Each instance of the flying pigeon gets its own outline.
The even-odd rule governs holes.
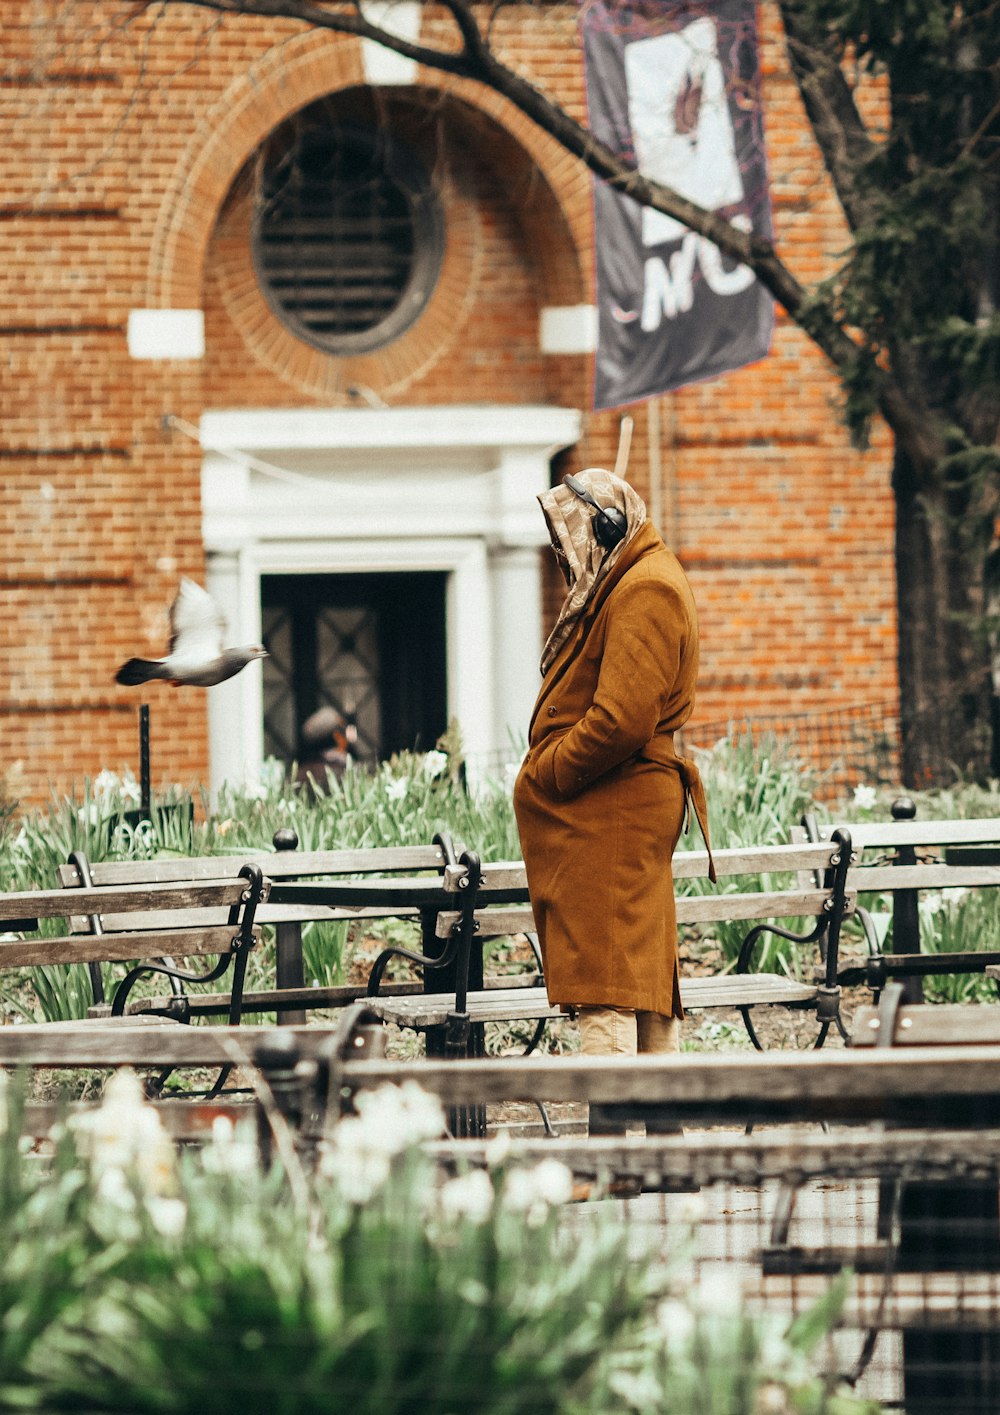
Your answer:
[[[223,637],[226,627],[224,616],[208,592],[188,578],[183,578],[170,610],[171,636],[169,654],[162,659],[131,658],[120,667],[115,676],[117,682],[129,686],[139,685],[152,679],[164,679],[176,685],[213,686],[233,676],[254,660],[268,656],[261,645],[223,648]]]

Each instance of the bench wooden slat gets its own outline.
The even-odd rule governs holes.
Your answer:
[[[817,987],[772,974],[726,974],[681,980],[682,1001],[686,1009],[767,1005],[807,1004],[817,997]],[[561,1009],[550,1005],[543,987],[522,989],[500,989],[471,993],[466,1001],[472,1022],[499,1022],[561,1017]],[[383,1019],[401,1026],[421,1028],[444,1024],[455,1009],[455,994],[426,994],[389,998],[378,997],[370,1000],[371,1009]]]
[[[308,1007],[312,1009],[337,1008],[366,997],[366,986],[344,984],[325,987],[302,987],[246,992],[242,995],[244,1012],[272,1010],[277,1002],[289,1008]],[[187,999],[192,1015],[220,1015],[228,1011],[229,993],[189,993]],[[423,995],[422,985],[418,982],[383,982],[379,993],[382,998]],[[126,1012],[130,1014],[146,1012],[169,1005],[174,999],[172,994],[137,998],[127,1004]],[[532,973],[494,980],[485,979],[484,990],[503,987],[522,989],[535,987],[537,975]]]
[[[466,1002],[472,1022],[534,1020],[561,1016],[560,1008],[550,1006],[544,988],[471,992]],[[455,992],[441,994],[422,994],[391,998],[376,997],[370,1000],[371,1011],[384,1020],[401,1026],[421,1028],[444,1024],[455,1009]]]
[[[76,934],[51,938],[0,939],[0,968],[73,963],[127,961],[171,956],[179,958],[215,953],[223,954],[229,951],[237,930],[236,926],[217,924],[211,926],[160,931],[124,932],[104,934]],[[253,929],[254,943],[259,942],[260,930]]]
[[[690,923],[785,918],[800,916],[821,917],[825,912],[832,893],[827,890],[795,890],[767,892],[694,896],[678,896],[676,903],[678,923]],[[854,909],[855,896],[848,890],[845,896],[845,913],[849,913]]]
[[[964,820],[917,820],[898,822],[862,822],[840,825],[851,834],[852,846],[855,852],[867,849],[890,849],[898,846],[929,847],[939,845],[989,843],[1000,842],[1000,817]],[[837,827],[823,827],[828,835]]]
[[[18,1036],[27,1036],[38,1033],[39,1029],[44,1029],[45,1033],[53,1032],[64,1037],[78,1033],[103,1036],[109,1025],[115,1028],[123,1026],[132,1030],[139,1029],[144,1033],[150,1029],[162,1025],[173,1029],[181,1024],[168,1019],[139,1015],[129,1015],[116,1018],[112,1022],[107,1016],[65,1020],[59,1020],[37,1024],[10,1024],[17,1027]]]
[[[546,1158],[557,1158],[579,1176],[671,1175],[705,1184],[761,1184],[771,1179],[805,1184],[815,1180],[911,1177],[917,1171],[926,1179],[953,1179],[957,1153],[967,1166],[986,1174],[1000,1170],[1000,1148],[995,1130],[881,1129],[854,1126],[821,1133],[815,1128],[798,1125],[745,1133],[726,1130],[688,1131],[682,1135],[583,1136],[561,1133],[555,1137],[509,1135],[508,1161],[531,1166]],[[488,1166],[491,1146],[485,1139],[451,1139],[429,1142],[424,1148],[435,1157],[454,1161],[461,1166]]]
[[[175,1142],[208,1141],[218,1118],[224,1118],[234,1125],[255,1122],[256,1117],[253,1103],[246,1098],[229,1101],[216,1100],[206,1101],[192,1097],[178,1098],[160,1096],[156,1103],[156,1112],[162,1126]],[[22,1134],[42,1140],[47,1139],[56,1124],[64,1121],[66,1106],[61,1101],[27,1102],[23,1113]],[[99,1102],[74,1102],[74,1114],[88,1113],[99,1109]]]
[[[90,863],[94,885],[122,885],[137,882],[166,883],[184,880],[227,878],[244,863],[257,863],[269,879],[285,879],[313,875],[347,875],[363,872],[389,873],[439,869],[444,863],[443,853],[438,846],[402,846],[359,849],[272,852],[243,849],[231,855],[136,861],[109,861]],[[74,864],[60,866],[59,877],[64,887],[80,886],[80,875]]]
[[[822,842],[796,842],[778,845],[729,847],[713,851],[713,859],[718,877],[824,869],[829,868],[837,851],[836,846],[827,840]],[[673,856],[672,871],[675,879],[707,876],[707,852],[677,850]]]
[[[769,846],[725,848],[712,852],[718,877],[820,870],[829,869],[837,847],[827,840],[820,842],[801,842]],[[510,890],[528,887],[523,861],[503,861],[483,864],[483,884],[488,888]],[[707,877],[709,856],[706,851],[676,851],[673,857],[672,872],[675,879]]]
[[[234,876],[226,880],[163,884],[135,884],[72,890],[58,889],[0,893],[0,923],[17,917],[64,918],[72,914],[95,914],[192,907],[229,907],[240,902],[249,882]]]
[[[946,1330],[995,1329],[1000,1301],[1000,1272],[940,1272],[895,1274],[888,1281],[879,1273],[860,1273],[853,1276],[837,1326],[863,1329],[875,1326],[883,1330],[903,1330],[910,1328]],[[765,1276],[746,1290],[747,1301],[763,1300],[769,1308],[772,1303],[802,1311],[820,1299],[829,1288],[830,1278],[824,1275]]]
[[[764,920],[773,918],[820,917],[826,912],[824,907],[830,897],[829,890],[813,890],[676,896],[677,921],[681,923]],[[507,909],[476,910],[475,920],[483,937],[500,936],[533,931],[535,926],[529,906]],[[457,911],[442,911],[437,915],[436,932],[438,937],[448,937],[460,916]],[[846,899],[846,914],[852,912],[856,897],[849,890]]]
[[[1000,885],[1000,866],[986,864],[980,865],[951,865],[944,863],[930,863],[925,865],[899,866],[888,865],[852,867],[849,877],[849,888],[859,893],[892,891],[902,889],[929,889],[989,887]]]
[[[902,1005],[897,1011],[893,1044],[903,1046],[1000,1045],[1000,1006],[984,1004]],[[850,1041],[851,1048],[874,1047],[879,1040],[881,1028],[878,1008],[864,1005],[855,1012]]]
[[[390,912],[378,907],[351,909],[318,906],[263,905],[256,910],[255,921],[262,925],[274,925],[287,922],[349,922],[358,920],[409,917],[419,917],[419,910],[395,908]],[[146,928],[195,927],[219,922],[219,912],[203,909],[173,909],[121,914],[102,912],[101,921],[105,933],[125,929]],[[73,915],[70,920],[74,932],[84,934],[90,932],[88,915]]]
[[[698,1010],[711,1007],[723,1007],[804,1004],[815,1000],[818,994],[817,985],[800,982],[779,974],[759,973],[727,973],[695,978],[681,978],[680,984],[682,1001],[685,1009]]]
[[[532,1057],[506,1059],[502,1068],[482,1060],[423,1060],[417,1073],[422,1086],[454,1104],[515,1100],[569,1101],[587,1099],[600,1104],[614,1104],[627,1096],[641,1103],[662,1103],[679,1109],[709,1107],[721,1118],[727,1110],[764,1117],[786,1108],[795,1119],[848,1118],[855,1124],[894,1111],[894,1102],[918,1099],[921,1118],[930,1118],[932,1100],[946,1106],[951,1124],[962,1123],[951,1111],[958,1097],[1000,1110],[1000,1047],[982,1045],[871,1051],[784,1051],[694,1054],[632,1058]],[[356,1062],[345,1070],[345,1084],[367,1088],[400,1081],[415,1074],[412,1064],[389,1061]],[[316,1027],[295,1030],[308,1047]]]
[[[251,1064],[253,1057],[251,1029],[192,1026],[159,1018],[129,1018],[130,1025],[122,1026],[123,1019],[96,1019],[70,1023],[34,1023],[0,1027],[0,1066],[59,1068],[138,1066],[217,1066],[232,1061]],[[261,1029],[252,1029],[258,1036]]]

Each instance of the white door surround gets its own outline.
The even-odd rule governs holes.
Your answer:
[[[471,770],[485,767],[524,733],[537,689],[541,634],[540,548],[549,542],[535,497],[549,486],[551,456],[580,438],[580,411],[540,405],[453,405],[419,408],[212,410],[201,417],[203,526],[209,588],[225,612],[232,642],[257,642],[261,635],[260,576],[281,573],[317,574],[429,570],[448,572],[446,607],[448,716],[459,721]],[[263,750],[261,673],[252,667],[209,694],[211,787],[258,778]]]

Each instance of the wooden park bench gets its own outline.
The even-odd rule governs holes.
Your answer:
[[[276,1012],[279,1022],[297,1026],[306,1022],[306,1009],[342,1007],[364,992],[364,988],[347,984],[312,988],[305,985],[301,931],[307,923],[358,922],[396,917],[420,919],[418,908],[371,906],[362,899],[358,902],[262,903],[257,913],[257,924],[274,928],[276,961],[274,987],[244,992],[241,1001],[242,1014]],[[424,872],[440,875],[455,858],[455,848],[445,834],[426,846],[378,847],[300,851],[295,833],[287,829],[276,832],[273,852],[249,851],[239,857],[250,859],[270,882],[342,880]],[[207,882],[225,877],[232,870],[233,855],[93,862],[77,851],[59,871],[60,883],[67,889],[110,886],[160,886],[187,880]],[[187,1021],[197,1017],[227,1016],[230,1008],[229,993],[192,991],[185,980],[174,981],[171,994],[135,998],[126,1004],[129,1014],[161,1015]],[[81,909],[74,912],[72,927],[80,935],[106,932],[109,920]],[[95,1015],[100,1015],[104,1002],[100,973],[96,966],[91,972]],[[421,983],[393,983],[392,993],[419,991]],[[152,915],[143,922],[151,927],[159,921]]]
[[[868,986],[877,995],[892,979],[902,980],[907,1002],[917,1002],[922,995],[922,979],[931,975],[984,974],[1000,965],[1000,951],[980,948],[961,948],[939,953],[921,950],[919,892],[990,889],[1000,885],[1000,818],[916,821],[911,802],[904,799],[895,804],[893,821],[852,823],[837,828],[848,831],[852,844],[852,860],[846,888],[857,897],[856,917],[863,927],[868,953],[861,959],[841,955],[837,977],[842,986]],[[814,839],[821,834],[814,817],[806,817],[798,834]],[[891,948],[886,951],[885,940],[891,924]]]
[[[163,973],[180,983],[217,981],[228,974],[227,1015],[231,1025],[240,1022],[247,961],[261,934],[256,914],[271,887],[258,865],[234,858],[213,879],[176,878],[168,882],[89,885],[70,892],[62,888],[0,893],[0,969],[46,966],[88,965],[92,977],[102,981],[101,964],[122,963],[127,967],[109,1003],[101,1002],[96,1015],[77,1021],[8,1026],[0,1030],[16,1063],[39,1065],[32,1046],[47,1035],[59,1048],[76,1034],[96,1039],[103,1029],[131,1038],[133,1064],[142,1064],[141,1032],[143,1024],[157,1019],[125,1015],[129,997],[137,981],[153,973]],[[216,960],[202,972],[193,972],[188,960],[212,958]],[[79,911],[90,923],[85,932],[78,932]],[[51,932],[49,926],[57,921],[63,932]],[[161,1029],[171,1019],[160,1018]]]
[[[817,1010],[817,1045],[822,1045],[832,1025],[847,1035],[840,1020],[836,974],[841,921],[853,910],[854,899],[844,887],[851,844],[846,835],[836,841],[728,849],[713,854],[719,883],[699,894],[677,891],[677,923],[702,925],[735,920],[750,925],[734,970],[710,976],[681,978],[682,1001],[686,1009],[733,1008],[742,1012],[752,1042],[761,1048],[751,1017],[752,1008],[777,1005]],[[389,1023],[420,1030],[444,1026],[454,1040],[453,1051],[463,1053],[471,1027],[489,1022],[534,1021],[540,1025],[563,1014],[549,1004],[540,972],[531,987],[478,987],[461,974],[455,990],[404,997],[381,996],[381,974],[372,980],[367,1001],[371,1011]],[[535,933],[523,863],[483,864],[474,883],[475,899],[465,892],[465,910],[443,909],[436,918],[436,934],[444,941],[467,925],[470,903],[472,931],[478,941]],[[769,931],[809,948],[805,981],[780,973],[751,971],[759,940]],[[672,863],[675,882],[707,878],[709,856],[704,852],[679,852]],[[805,920],[806,930],[797,933],[777,921]],[[757,889],[732,889],[734,880],[757,881]],[[812,978],[814,963],[823,958],[824,977]],[[775,888],[773,876],[790,876],[790,882]]]

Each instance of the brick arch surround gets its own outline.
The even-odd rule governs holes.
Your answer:
[[[444,213],[447,238],[442,268],[420,317],[393,340],[363,354],[334,355],[306,343],[275,314],[261,290],[252,254],[253,181],[238,177],[221,211],[206,258],[204,302],[215,362],[261,365],[295,397],[303,395],[342,402],[359,386],[393,402],[407,396],[425,400],[432,377],[437,389],[472,387],[478,373],[455,347],[475,338],[480,349],[492,348],[497,367],[507,358],[509,368],[538,355],[538,305],[577,305],[584,301],[581,265],[570,228],[550,186],[529,155],[505,127],[459,97],[428,86],[383,91],[375,108],[388,130],[400,133],[431,175]],[[494,293],[502,270],[507,270],[504,309],[497,309]],[[350,105],[365,103],[356,87],[338,95]],[[492,300],[492,319],[483,300]],[[346,115],[360,116],[351,105]],[[217,304],[226,312],[220,321]]]
[[[174,171],[151,236],[147,278],[147,303],[150,308],[199,308],[202,302],[206,254],[219,213],[234,178],[268,133],[298,108],[337,89],[366,83],[360,43],[353,37],[309,32],[273,51],[237,79],[197,126]],[[419,83],[456,98],[503,128],[524,152],[552,196],[569,240],[560,241],[551,228],[538,246],[544,299],[567,304],[565,265],[544,252],[573,253],[570,285],[579,301],[593,265],[589,177],[577,161],[496,93],[470,82],[450,80],[432,70],[420,70]],[[525,227],[531,232],[530,202]]]

